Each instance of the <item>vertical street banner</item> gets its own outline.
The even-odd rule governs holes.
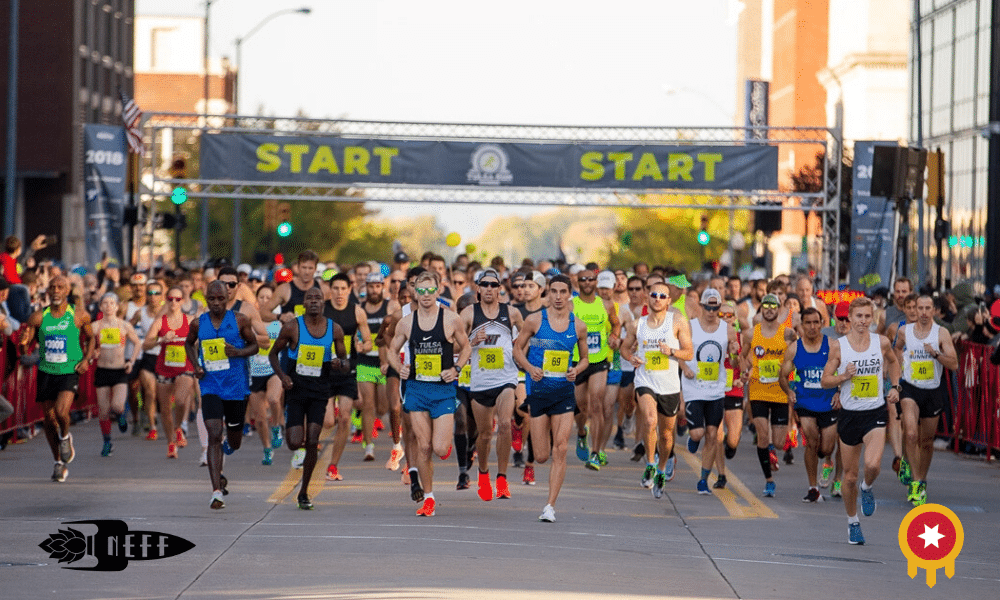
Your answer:
[[[767,139],[767,127],[769,123],[769,81],[746,79],[745,84],[744,113],[745,117],[745,136],[747,140]]]
[[[86,262],[91,268],[106,256],[123,262],[122,233],[128,165],[124,127],[93,124],[85,124],[84,129],[84,191],[86,230]]]
[[[854,145],[853,182],[851,228],[850,289],[861,290],[867,293],[878,287],[890,285],[890,281],[894,248],[893,243],[894,224],[896,216],[893,203],[886,198],[871,196],[871,181],[875,146],[898,146],[896,141],[856,141]]]

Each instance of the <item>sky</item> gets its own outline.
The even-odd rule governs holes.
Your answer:
[[[371,0],[212,0],[209,45],[212,58],[235,57],[234,41],[279,10],[309,7],[311,14],[287,14],[275,18],[242,44],[240,112],[290,116],[301,110],[310,117],[439,122],[516,124],[709,126],[731,124],[735,98],[736,0],[620,0],[612,3],[589,0],[506,0],[502,2]],[[524,215],[551,208],[409,204],[391,209],[391,213],[434,214],[445,231],[457,231],[466,240],[476,237],[491,218],[508,214]],[[204,0],[137,0],[137,14],[204,15]]]

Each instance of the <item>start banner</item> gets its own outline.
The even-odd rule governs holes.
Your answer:
[[[425,187],[486,187],[645,190],[668,189],[707,190],[775,190],[778,186],[778,147],[753,143],[739,146],[672,144],[533,142],[486,142],[446,140],[358,139],[330,136],[310,137],[222,133],[204,135],[201,144],[201,179],[267,183],[340,184],[347,186],[382,185],[409,185]]]

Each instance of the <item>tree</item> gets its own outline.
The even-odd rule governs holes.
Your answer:
[[[840,218],[839,247],[840,279],[846,278],[850,260],[853,180],[853,156],[845,149],[842,161],[840,181]],[[821,151],[816,154],[814,164],[804,166],[791,175],[793,191],[811,193],[819,192],[823,190],[825,162],[825,152]],[[828,175],[832,180],[835,176],[835,166],[831,165]],[[810,213],[806,213],[807,221]]]

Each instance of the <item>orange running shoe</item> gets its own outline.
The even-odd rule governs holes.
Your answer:
[[[187,447],[187,440],[185,434],[181,428],[176,428],[176,445],[181,448]]]
[[[404,456],[404,452],[402,448],[397,449],[393,448],[391,451],[390,456],[386,463],[386,469],[394,471],[399,469],[400,465],[400,462]]]
[[[157,435],[157,430],[155,429],[151,429],[147,435],[145,439],[148,441],[156,441],[158,436]]]
[[[429,517],[434,516],[435,512],[435,498],[425,498],[422,506],[416,511],[416,515],[419,516]]]
[[[339,473],[336,464],[330,464],[327,469],[326,478],[327,481],[342,481],[343,479]]]
[[[497,499],[511,499],[511,494],[507,480],[506,475],[498,475],[496,479],[496,495]]]
[[[168,444],[167,458],[174,458],[174,459],[178,458],[177,445],[173,443]]]
[[[512,419],[511,425],[512,439],[512,447],[515,452],[521,452],[523,447],[523,434],[521,428],[517,426],[515,421]]]
[[[410,485],[410,477],[408,468],[403,468],[401,475],[401,483],[404,485]]]
[[[478,479],[478,496],[484,501],[489,501],[493,499],[493,491],[488,471],[484,473],[480,471]]]
[[[351,444],[360,444],[363,440],[363,435],[361,430],[354,432],[350,440]]]
[[[380,418],[375,418],[374,423],[375,430],[376,429],[380,431],[385,429],[383,423]]]
[[[523,480],[523,484],[528,485],[535,485],[535,474],[534,467],[528,464],[524,469]]]

